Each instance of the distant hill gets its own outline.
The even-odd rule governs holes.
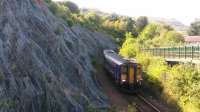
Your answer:
[[[185,33],[187,31],[188,27],[189,26],[187,26],[181,22],[175,19],[157,18],[159,17],[148,17],[149,22],[157,23],[161,24],[165,24],[169,25],[175,29],[176,31]],[[103,12],[97,9],[89,9],[85,8],[80,11],[83,13],[93,12],[101,16],[108,16],[113,15],[124,16],[122,15],[114,14]],[[138,17],[132,17],[136,19]]]
[[[148,17],[149,21],[152,22],[158,23],[161,24],[165,24],[169,25],[175,29],[176,30],[180,32],[185,32],[188,28],[189,27],[185,25],[179,21],[175,19],[171,19],[161,18],[152,17]]]
[[[119,16],[123,17],[127,17],[129,16],[122,15],[115,13],[109,13],[101,11],[97,9],[93,9],[83,8],[82,10],[81,8],[81,13],[85,14],[91,12],[98,14],[100,16],[106,17],[109,16],[118,16],[121,17]]]
[[[82,10],[81,8],[81,13],[85,14],[86,13],[93,12],[101,16],[111,15],[111,14],[104,12],[101,11],[97,9],[91,9],[83,8]]]

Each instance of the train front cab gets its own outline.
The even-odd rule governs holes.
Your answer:
[[[126,65],[121,65],[120,67],[121,69],[119,70],[121,74],[120,73],[120,77],[118,77],[120,80],[120,87],[124,89],[125,91],[130,92],[136,92],[139,88],[141,84],[142,78],[142,66],[140,64],[136,63],[130,63]]]
[[[133,90],[137,90],[141,85],[142,81],[142,68],[141,64],[135,63],[131,63],[128,65],[129,69],[129,79],[128,77],[129,81],[129,89],[135,91]]]

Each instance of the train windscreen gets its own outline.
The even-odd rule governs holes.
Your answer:
[[[122,83],[127,81],[127,74],[128,70],[127,66],[123,65],[122,67],[121,65],[121,81]]]

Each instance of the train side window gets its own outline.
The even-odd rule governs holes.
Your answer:
[[[122,66],[121,69],[121,73],[127,73],[127,67],[126,66]]]

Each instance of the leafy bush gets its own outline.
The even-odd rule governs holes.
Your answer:
[[[200,99],[200,93],[199,95],[200,89],[200,82],[199,84],[200,78],[200,74],[196,68],[195,69],[194,65],[187,63],[189,64],[183,64],[176,66],[172,67],[172,69],[168,71],[168,78],[166,82],[164,83],[166,91],[165,89],[165,91],[178,102],[179,106],[182,108],[183,112],[199,112],[200,110],[200,101],[197,99]]]
[[[138,49],[139,45],[137,45],[135,37],[130,33],[132,32],[129,32],[125,34],[125,37],[126,39],[122,46],[122,48],[120,50],[120,55],[121,55],[127,58],[135,57],[137,52],[138,52],[139,48]]]
[[[149,65],[147,69],[147,72],[150,77],[151,75],[150,80],[151,81],[159,81],[164,78],[165,75],[168,69],[168,66],[164,59],[152,57]]]
[[[171,46],[183,43],[183,39],[182,35],[170,28],[166,26],[154,24],[150,24],[145,27],[145,28],[140,34],[137,38],[136,38],[130,34],[126,33],[126,39],[122,46],[120,50],[120,55],[130,58],[136,58],[137,61],[143,65],[143,69],[145,73],[145,78],[147,78],[147,81],[151,83],[151,87],[159,89],[158,93],[159,92],[162,92],[167,95],[167,99],[169,99],[175,101],[182,110],[184,112],[200,112],[200,101],[197,99],[200,99],[200,93],[199,95],[200,89],[200,73],[197,68],[193,67],[195,66],[191,64],[181,64],[173,67],[169,67],[165,61],[164,59],[152,56],[152,55],[145,53],[142,52],[141,48],[157,47],[164,46]]]
[[[159,26],[155,24],[149,24],[149,26],[148,24],[142,32],[141,31],[140,38],[147,40],[148,39],[152,39],[158,35],[159,35],[159,34],[158,30]]]
[[[131,44],[129,43],[134,43],[135,40],[131,38],[129,39],[127,39],[123,45],[121,50],[120,48],[120,55],[124,55],[123,56],[128,58],[135,57],[136,56],[136,52],[137,52],[135,48],[136,46],[133,45],[135,44]]]

